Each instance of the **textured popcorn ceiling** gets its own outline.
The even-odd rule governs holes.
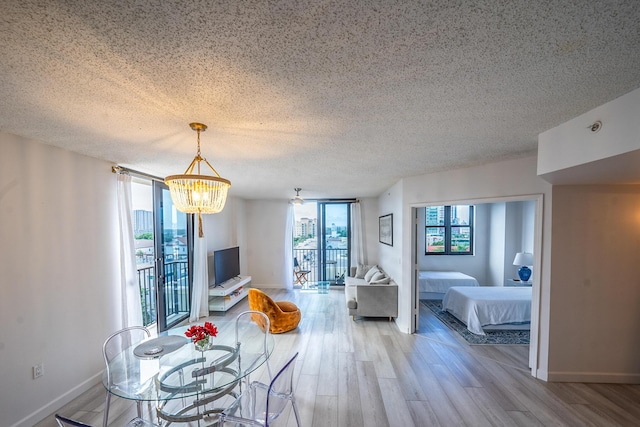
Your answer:
[[[0,131],[13,133],[160,176],[182,172],[194,156],[196,136],[187,123],[199,120],[210,127],[202,136],[202,153],[224,177],[232,181],[232,195],[251,198],[292,198],[294,187],[302,187],[302,197],[376,196],[403,177],[513,158],[536,152],[538,134],[640,86],[640,0],[617,1],[335,1],[166,1],[3,0],[0,4]]]

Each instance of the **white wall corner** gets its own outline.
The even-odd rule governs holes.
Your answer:
[[[605,163],[603,168],[598,162],[602,160],[632,152],[640,149],[640,89],[637,89],[538,135],[538,147],[537,174],[548,181],[557,184],[583,184],[599,182],[604,183],[608,175],[620,176],[619,163],[612,165]],[[593,131],[591,125],[599,121],[601,125],[597,131]]]

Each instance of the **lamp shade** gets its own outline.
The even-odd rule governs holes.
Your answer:
[[[521,253],[517,253],[514,259],[513,265],[525,266],[529,266],[533,265],[533,255],[532,253],[524,252],[519,252]]]
[[[230,182],[223,178],[216,176],[198,175],[187,172],[183,175],[171,175],[164,180],[169,187],[172,200],[178,210],[185,213],[200,214],[213,214],[218,213],[223,210],[226,201],[228,189],[230,186]]]

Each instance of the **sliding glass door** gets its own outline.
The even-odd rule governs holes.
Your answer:
[[[343,285],[345,276],[348,276],[348,271],[350,267],[350,228],[351,223],[350,212],[350,206],[351,202],[337,201],[322,201],[318,203],[319,232],[318,275],[320,280],[332,282],[331,284]]]
[[[322,201],[306,201],[304,205],[294,207],[295,217],[293,251],[293,256],[300,269],[308,272],[303,280],[297,280],[294,284],[299,285],[303,288],[309,285],[314,285],[318,281],[328,281],[332,284],[344,285],[344,277],[348,275],[350,264],[351,237],[350,232],[351,225],[350,206],[353,200],[326,200]]]
[[[192,216],[188,215],[177,210],[173,203],[167,186],[163,182],[154,181],[153,185],[154,190],[155,262],[155,285],[157,296],[157,315],[158,331],[167,330],[189,316],[190,309],[192,252]]]

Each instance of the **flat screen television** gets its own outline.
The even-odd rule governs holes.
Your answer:
[[[214,266],[215,284],[220,285],[228,280],[240,275],[239,247],[232,247],[227,249],[219,250],[214,252]]]

